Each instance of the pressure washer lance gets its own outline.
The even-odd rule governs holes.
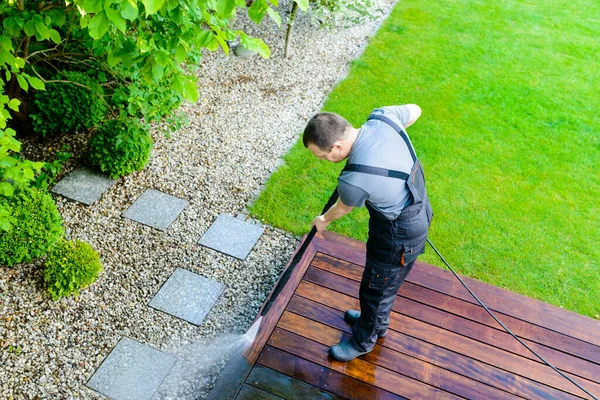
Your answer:
[[[532,349],[518,337],[496,317],[492,311],[482,302],[453,269],[429,239],[427,239],[427,242],[448,268],[471,295],[503,329],[545,364],[551,368],[578,388],[584,392],[594,400],[599,400],[597,398],[572,379],[559,370]],[[289,266],[280,279],[277,285],[274,289],[268,301],[263,308],[260,314],[259,323],[254,323],[253,329],[257,330],[261,320],[268,312],[281,291],[285,286],[289,279],[293,271],[301,259],[316,233],[316,228],[313,227],[298,251],[293,258]],[[323,215],[338,199],[338,192],[336,188],[330,197],[322,212]]]

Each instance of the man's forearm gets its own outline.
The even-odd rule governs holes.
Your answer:
[[[352,211],[352,207],[346,206],[338,200],[323,216],[326,222],[330,222],[334,220],[338,219],[346,215]]]

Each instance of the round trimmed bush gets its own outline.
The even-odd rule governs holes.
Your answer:
[[[35,132],[43,136],[64,133],[75,132],[96,126],[106,117],[107,107],[102,97],[104,93],[102,87],[91,77],[81,72],[75,71],[67,71],[55,77],[55,80],[71,81],[84,85],[85,87],[66,82],[51,82],[46,84],[46,91],[36,91],[33,101],[33,109],[30,115]]]
[[[137,120],[129,118],[121,117],[122,118],[106,121],[100,125],[89,141],[89,162],[94,166],[98,167],[101,171],[106,173],[113,179],[123,176],[144,168],[148,161],[153,145],[153,141],[147,130]]]
[[[68,241],[61,239],[51,248],[45,261],[45,265],[44,278],[48,286],[48,290],[54,300],[72,294],[78,295],[81,289],[96,281],[98,276],[102,269],[98,253],[87,243],[79,240],[73,241]]]
[[[46,254],[48,250],[64,233],[62,225],[62,219],[51,196],[47,192],[26,186],[16,186],[13,195],[9,197],[0,196],[1,206],[11,211],[13,228],[6,232],[0,232],[0,264],[11,266],[19,263],[28,262]]]

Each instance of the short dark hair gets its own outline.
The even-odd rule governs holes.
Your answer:
[[[317,147],[324,151],[330,151],[334,143],[343,137],[347,128],[351,126],[347,120],[338,114],[329,112],[322,112],[313,116],[306,125],[303,136],[303,143],[306,148],[311,143],[315,144]]]

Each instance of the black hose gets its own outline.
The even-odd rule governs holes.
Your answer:
[[[588,395],[595,400],[599,400],[585,389],[569,377],[555,367],[538,354],[518,337],[496,317],[492,311],[486,306],[464,282],[448,263],[429,239],[426,240],[429,244],[444,263],[470,294],[488,313],[502,328],[521,344],[544,363]]]

